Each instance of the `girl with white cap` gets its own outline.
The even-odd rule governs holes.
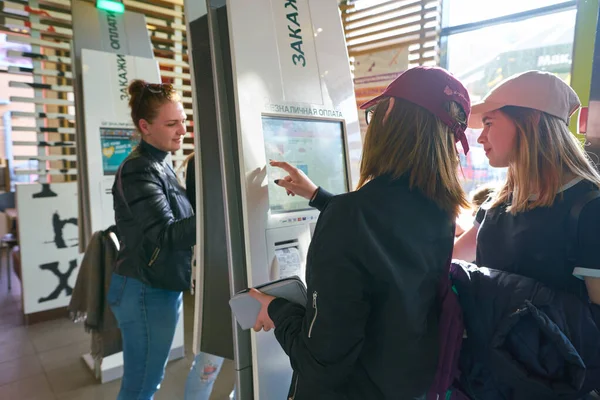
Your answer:
[[[564,82],[552,74],[538,71],[529,71],[509,78],[493,89],[480,103],[473,105],[469,126],[475,128],[484,127],[478,141],[482,145],[492,167],[508,167],[507,181],[478,212],[475,225],[458,239],[453,254],[454,258],[476,261],[477,265],[513,273],[532,278],[556,290],[563,290],[590,299],[592,303],[600,304],[600,260],[598,249],[600,242],[600,176],[581,145],[568,128],[569,118],[581,105],[575,92]],[[574,244],[566,229],[571,211],[576,204],[582,205]],[[574,261],[568,252],[573,250],[577,256]]]

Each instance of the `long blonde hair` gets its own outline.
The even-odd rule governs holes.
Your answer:
[[[571,175],[582,178],[600,187],[600,175],[579,142],[571,132],[566,124],[558,118],[540,111],[521,107],[508,106],[498,110],[513,120],[517,130],[515,147],[509,164],[506,183],[500,189],[492,207],[496,207],[510,202],[507,210],[513,214],[533,209],[539,207],[547,207],[553,204],[566,178]],[[537,198],[531,198],[531,194],[537,194]]]
[[[187,172],[187,167],[190,161],[194,156],[196,152],[193,152],[188,155],[177,169],[176,173],[179,178],[180,178],[180,182],[182,186],[186,187],[185,178],[186,180]]]
[[[449,127],[427,110],[406,100],[396,99],[390,114],[386,117],[390,100],[386,99],[378,104],[365,136],[358,189],[374,178],[384,175],[389,175],[394,179],[407,175],[411,188],[417,189],[453,217],[457,216],[461,207],[467,208],[469,204],[460,182],[458,172],[460,164],[453,134]],[[448,102],[447,109],[450,115],[459,122],[466,123],[466,117],[461,107],[456,102]]]

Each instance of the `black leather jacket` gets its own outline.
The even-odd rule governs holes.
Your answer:
[[[117,174],[112,190],[116,224],[120,234],[121,247],[118,255],[115,272],[121,275],[135,278],[152,287],[177,291],[182,291],[190,288],[192,248],[196,243],[196,221],[191,205],[186,196],[185,190],[179,183],[171,166],[166,160],[168,154],[143,141],[122,163]]]

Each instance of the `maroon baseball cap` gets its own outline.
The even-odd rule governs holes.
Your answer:
[[[399,98],[409,101],[426,109],[436,116],[454,132],[455,142],[461,142],[465,155],[468,151],[469,147],[465,133],[467,125],[459,123],[451,117],[445,107],[449,101],[454,101],[462,107],[465,113],[466,121],[468,121],[471,109],[469,95],[467,90],[460,81],[444,69],[437,67],[426,67],[420,66],[406,70],[391,83],[382,94],[362,105],[360,109],[368,109],[383,99],[391,97]]]

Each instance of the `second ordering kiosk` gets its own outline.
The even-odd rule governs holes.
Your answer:
[[[284,176],[284,172],[268,167],[268,159],[286,161],[305,172],[315,183],[334,193],[346,192],[352,188],[358,175],[361,141],[356,102],[342,25],[337,2],[333,0],[208,0],[199,2],[190,0],[185,5],[192,69],[195,126],[198,226],[198,259],[195,334],[195,350],[234,359],[238,373],[236,399],[277,400],[287,398],[292,372],[289,359],[276,340],[273,332],[256,334],[241,330],[232,318],[228,305],[229,298],[238,291],[283,277],[297,275],[304,279],[307,253],[318,215],[303,198],[287,196],[273,181]]]

